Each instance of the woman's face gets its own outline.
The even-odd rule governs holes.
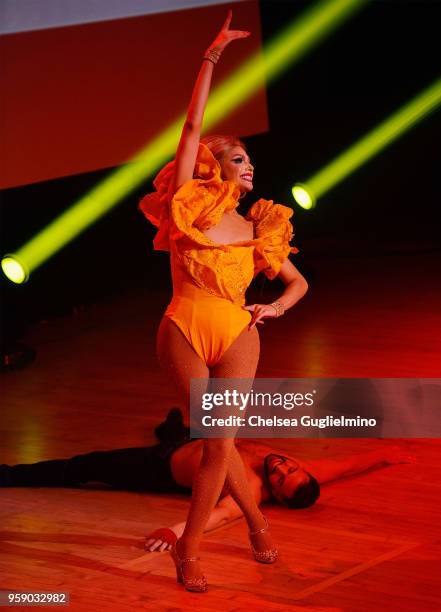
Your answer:
[[[309,475],[295,460],[288,457],[276,454],[270,454],[265,457],[264,464],[266,478],[274,497],[283,504],[285,499],[292,497],[299,486],[307,483],[310,479]]]
[[[222,178],[225,180],[229,180],[237,184],[241,192],[250,192],[253,188],[253,176],[254,168],[247,154],[241,146],[235,146],[230,149],[218,160],[221,166],[222,172]]]

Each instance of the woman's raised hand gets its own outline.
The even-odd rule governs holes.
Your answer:
[[[232,10],[229,10],[227,17],[219,33],[213,42],[210,46],[207,51],[214,49],[221,52],[226,48],[226,46],[234,40],[247,37],[251,34],[247,31],[235,30],[230,30],[229,27],[231,22],[232,16]]]
[[[185,122],[176,154],[174,174],[169,192],[170,197],[187,181],[193,178],[204,114],[210,89],[213,67],[217,62],[222,52],[231,41],[249,36],[249,32],[229,29],[232,16],[231,9],[219,33],[204,55],[201,68],[195,83]]]

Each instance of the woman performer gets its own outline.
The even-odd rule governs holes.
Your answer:
[[[260,346],[256,323],[263,324],[263,319],[280,316],[303,296],[307,288],[306,281],[288,259],[288,253],[298,251],[288,245],[292,235],[291,208],[260,199],[252,206],[245,220],[236,210],[239,198],[252,190],[254,169],[243,143],[235,138],[220,135],[199,139],[213,71],[223,51],[232,41],[249,36],[249,32],[229,29],[232,15],[230,10],[222,29],[203,57],[174,161],[161,170],[154,182],[156,192],[145,197],[140,204],[141,210],[158,229],[154,242],[155,249],[170,250],[173,287],[173,297],[160,324],[157,339],[158,358],[168,377],[175,382],[187,406],[189,402],[190,378],[199,378],[209,382],[210,378],[254,378],[258,363]],[[170,551],[176,566],[177,578],[189,591],[207,591],[207,582],[201,571],[198,554],[201,539],[208,519],[225,485],[247,520],[252,551],[256,561],[272,564],[278,556],[268,531],[268,524],[257,505],[248,483],[242,460],[233,439],[204,439],[201,462],[193,483],[191,504],[184,531]],[[261,271],[271,280],[278,275],[286,286],[279,300],[271,304],[256,304],[245,306],[245,292],[254,276]]]

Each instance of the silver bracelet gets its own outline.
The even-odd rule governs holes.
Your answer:
[[[273,306],[276,311],[276,316],[279,317],[283,315],[285,310],[285,308],[283,304],[279,301],[276,301],[272,303],[269,305]]]

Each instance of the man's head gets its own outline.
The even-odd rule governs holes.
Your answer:
[[[320,486],[316,479],[303,468],[300,465],[297,461],[286,456],[272,453],[265,457],[264,464],[264,468],[266,483],[274,498],[281,503],[291,508],[305,508],[311,506],[316,501],[320,494]]]

